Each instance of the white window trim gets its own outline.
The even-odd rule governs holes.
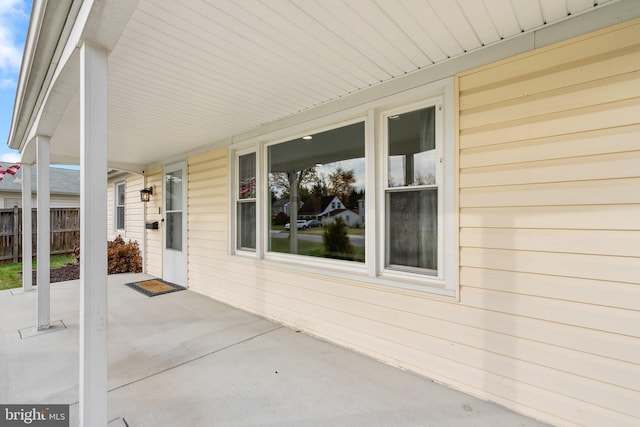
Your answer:
[[[118,181],[114,183],[114,219],[113,224],[115,232],[120,232],[124,233],[126,230],[126,181]],[[118,207],[122,206],[124,210],[124,228],[118,228]],[[118,202],[118,190],[121,185],[124,187],[124,204],[119,206]],[[123,238],[126,236],[122,236]]]
[[[262,243],[261,233],[259,203],[258,202],[262,199],[262,195],[260,191],[262,179],[260,175],[261,171],[259,167],[259,153],[256,146],[252,146],[241,150],[237,150],[232,153],[230,172],[234,178],[230,180],[232,186],[229,192],[230,197],[229,210],[233,226],[229,228],[229,240],[230,244],[229,249],[230,253],[254,258],[259,255],[259,247]],[[256,206],[256,250],[238,248],[238,235],[237,224],[238,226],[237,216],[238,212],[237,207],[240,200],[239,195],[239,161],[240,157],[252,153],[256,153],[256,196],[255,200]]]
[[[458,238],[455,188],[455,131],[454,78],[450,77],[412,89],[317,119],[283,128],[233,144],[230,148],[230,187],[229,232],[229,253],[254,258],[254,262],[306,272],[361,282],[366,285],[423,292],[425,296],[456,298],[458,294]],[[268,252],[265,238],[269,229],[268,204],[265,198],[269,195],[265,177],[268,169],[267,148],[272,145],[292,140],[305,135],[321,132],[361,121],[365,122],[365,150],[367,193],[367,202],[365,208],[365,223],[378,225],[365,228],[365,263],[309,257],[292,254]],[[383,133],[384,115],[389,115],[393,111],[412,111],[412,106],[426,106],[430,100],[440,99],[441,111],[439,122],[440,152],[443,182],[438,185],[444,203],[439,203],[438,227],[444,237],[439,243],[438,254],[438,277],[385,269],[385,239],[384,218],[386,163],[383,153],[386,140]],[[256,211],[256,253],[236,250],[236,220],[237,156],[256,151],[257,160],[256,171],[257,190]]]
[[[444,100],[443,95],[418,102],[397,107],[387,110],[381,111],[378,118],[379,132],[380,156],[377,188],[382,207],[379,211],[379,215],[377,219],[380,256],[378,260],[378,270],[382,276],[401,279],[406,276],[413,277],[417,274],[420,277],[429,278],[429,281],[437,281],[439,285],[445,286],[444,261],[444,240],[446,240],[445,227],[443,221],[444,217],[445,195],[442,187],[445,182],[444,169],[444,119]],[[416,268],[416,273],[410,272],[411,268],[401,269],[387,268],[387,259],[389,242],[386,236],[387,213],[386,198],[387,192],[418,190],[428,188],[433,186],[405,186],[389,189],[388,184],[388,158],[389,154],[388,139],[388,117],[410,112],[432,106],[435,106],[436,118],[436,156],[438,160],[436,164],[436,176],[438,195],[438,219],[437,223],[438,235],[437,255],[438,259],[436,275],[417,272],[421,269]]]

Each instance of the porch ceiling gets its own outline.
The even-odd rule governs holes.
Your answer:
[[[211,0],[172,2],[160,0],[140,0],[109,56],[108,105],[109,162],[146,165],[162,161],[275,121],[495,43],[617,0],[493,0],[489,1],[467,0],[357,0],[255,0],[251,1]],[[77,93],[67,105],[57,106],[63,113],[51,139],[52,162],[70,162],[79,156],[79,103]]]

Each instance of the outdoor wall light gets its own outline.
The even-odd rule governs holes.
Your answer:
[[[140,197],[142,202],[149,202],[150,198],[150,197],[153,193],[153,187],[147,187],[149,188],[144,188],[141,190],[140,191]]]

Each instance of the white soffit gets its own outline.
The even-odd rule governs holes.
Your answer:
[[[216,0],[185,1],[140,0],[137,8],[109,58],[109,129],[109,160],[143,164],[154,163],[306,110],[480,48],[617,0],[256,0],[246,1]],[[73,150],[78,127],[78,102],[77,97],[67,109],[52,142],[63,151]]]

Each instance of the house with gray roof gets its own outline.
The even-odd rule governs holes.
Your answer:
[[[50,167],[50,199],[52,208],[75,207],[79,207],[80,203],[80,177],[79,170]],[[19,168],[15,176],[13,176],[7,173],[0,182],[0,208],[12,208],[15,206],[22,207],[22,168]],[[36,179],[36,168],[31,168],[32,196],[32,205],[35,206],[37,198]],[[12,165],[12,163],[0,162],[0,166],[4,169]]]

